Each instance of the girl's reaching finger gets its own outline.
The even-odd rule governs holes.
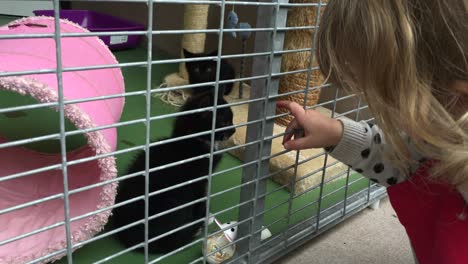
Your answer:
[[[305,137],[300,137],[302,138],[295,139],[284,143],[284,145],[285,149],[290,150],[298,150],[305,149],[309,147],[307,144],[309,139]]]
[[[303,107],[298,104],[294,102],[286,101],[277,101],[276,105],[280,108],[285,108],[289,110],[294,117],[298,120],[299,124],[300,124],[304,121],[305,111]]]
[[[283,144],[288,141],[293,137],[295,131],[299,129],[301,129],[300,128],[299,124],[298,124],[296,119],[293,119],[288,125],[285,131],[287,133],[283,136],[283,140],[282,142]]]

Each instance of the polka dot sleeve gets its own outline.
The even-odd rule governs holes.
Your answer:
[[[396,167],[384,159],[383,152],[385,145],[385,141],[382,132],[378,126],[362,122],[357,122],[347,119],[339,119],[343,124],[344,129],[343,136],[339,144],[330,151],[330,155],[351,167],[352,169],[370,179],[385,186],[392,185],[403,181],[408,178]]]

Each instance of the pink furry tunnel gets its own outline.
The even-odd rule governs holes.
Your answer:
[[[0,263],[24,263],[66,248],[65,215],[63,192],[63,173],[59,166],[54,169],[18,177],[13,175],[50,166],[62,165],[61,153],[46,153],[21,146],[10,147],[0,147],[0,225]],[[116,192],[116,182],[79,191],[75,191],[80,188],[115,178],[117,174],[115,159],[111,156],[73,164],[76,160],[112,152],[117,148],[117,132],[115,128],[104,129],[85,133],[86,144],[67,153],[67,162],[72,163],[68,166],[69,210],[71,221],[71,239],[73,245],[88,239],[104,228],[110,214],[110,210],[99,210],[113,205]],[[0,72],[14,72],[56,68],[56,52],[54,38],[36,38],[23,39],[11,38],[1,39],[0,52]],[[65,100],[73,100],[119,94],[124,92],[123,76],[119,68],[63,72],[63,91]],[[79,129],[84,129],[113,124],[120,120],[124,104],[124,97],[69,104],[65,104],[64,110],[66,119]],[[117,64],[116,59],[103,42],[96,37],[67,37],[61,39],[61,55],[63,68]],[[30,97],[40,103],[58,102],[57,77],[55,73],[0,77],[0,90]],[[0,28],[0,35],[49,34],[54,32],[54,18],[38,17],[30,17],[13,22]],[[87,30],[68,21],[60,20],[60,32],[88,32]],[[44,262],[60,258],[67,252],[63,251]],[[0,134],[0,144],[8,142],[5,136]],[[33,203],[39,199],[44,199],[42,203]]]

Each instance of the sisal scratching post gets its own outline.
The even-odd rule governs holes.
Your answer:
[[[317,7],[313,6],[309,7],[294,7],[288,12],[287,27],[310,26],[316,26]],[[306,49],[310,49],[313,44],[314,29],[307,29],[303,30],[296,30],[286,31],[285,38],[284,50]],[[310,59],[312,55],[310,51],[305,51],[301,52],[297,52],[284,54],[282,58],[282,72],[287,72],[299,70],[308,69],[310,64]],[[284,75],[280,78],[279,90],[279,94],[302,90],[306,89],[308,72],[302,72],[300,73]],[[309,90],[307,96],[307,106],[312,106],[317,104],[320,94],[320,89],[311,88],[322,84],[324,79],[319,70],[312,70],[309,83]],[[299,93],[281,97],[278,99],[293,101],[301,105],[304,103],[305,93]],[[286,125],[292,120],[292,116],[284,116],[276,119],[275,122],[280,125]],[[314,3],[319,2],[316,0],[291,0],[295,3]],[[277,108],[277,114],[285,113],[287,110]],[[316,60],[313,60],[313,67],[317,66]]]
[[[184,29],[197,30],[202,30],[207,28],[208,19],[209,5],[186,5],[184,13]],[[198,33],[194,34],[187,34],[183,35],[182,42],[182,48],[187,50],[192,53],[200,53],[204,52],[205,43],[206,37],[206,33]],[[188,81],[188,75],[185,67],[185,63],[179,63],[179,74],[181,78]],[[183,57],[183,50],[181,50],[181,57]]]
[[[208,20],[209,5],[205,4],[201,5],[191,4],[186,4],[184,10],[184,30],[202,30],[207,28]],[[183,58],[183,48],[192,53],[200,53],[204,52],[205,43],[206,37],[206,33],[197,33],[195,34],[184,34],[182,40],[181,58]],[[188,79],[188,74],[186,70],[185,63],[181,62],[179,65],[179,72],[170,74],[165,77],[163,82],[159,87],[174,87],[189,84]],[[180,106],[184,103],[187,97],[185,90],[180,90],[178,91],[172,91],[164,93],[157,93],[161,98],[164,101],[173,105]]]

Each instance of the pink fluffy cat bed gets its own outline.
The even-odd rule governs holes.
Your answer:
[[[52,170],[6,181],[1,181],[6,176],[61,163],[61,153],[53,154],[30,150],[20,146],[0,149],[0,210],[5,209],[63,192],[62,170]],[[27,39],[2,39],[0,47],[0,72],[9,72],[56,68],[55,45],[53,38],[31,38]],[[62,197],[0,215],[0,242],[64,221],[64,201]],[[124,93],[123,77],[119,68],[91,70],[63,73],[63,90],[65,99],[69,100]],[[52,229],[5,244],[0,247],[0,263],[24,263],[62,249],[66,248],[65,226],[61,225]],[[119,121],[124,106],[124,97],[65,105],[65,117],[80,129],[113,124]],[[103,42],[96,37],[73,37],[61,39],[63,68],[72,67],[117,64],[116,59]],[[24,76],[0,77],[0,89],[32,97],[39,102],[58,102],[56,74],[34,74]],[[69,190],[115,178],[117,173],[114,157],[112,156],[68,167]],[[72,218],[113,205],[117,186],[113,183],[70,195],[70,217]],[[116,149],[117,133],[115,128],[85,133],[87,145],[67,153],[67,161],[108,153]],[[107,222],[110,215],[110,209],[71,222],[71,238],[73,244],[90,238],[102,229]],[[15,21],[0,28],[0,34],[6,35],[54,32],[54,18],[38,17],[30,17]],[[68,21],[60,21],[61,32],[89,32],[83,28]],[[58,259],[64,255],[63,252],[46,261]],[[0,137],[0,143],[6,142],[5,138]]]

